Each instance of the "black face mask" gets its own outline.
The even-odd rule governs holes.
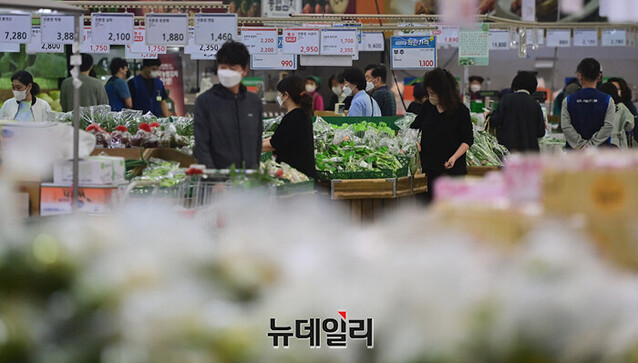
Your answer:
[[[131,76],[131,72],[132,71],[128,70],[127,69],[126,76],[125,75],[126,79],[129,79]]]

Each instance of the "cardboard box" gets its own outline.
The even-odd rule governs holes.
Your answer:
[[[168,161],[174,161],[179,163],[181,168],[187,168],[191,165],[197,163],[194,157],[186,154],[177,150],[168,148],[157,148],[155,149],[146,149],[144,152],[143,157],[146,161],[151,158],[156,158]]]
[[[78,206],[80,212],[91,213],[107,213],[115,210],[120,204],[125,196],[127,184],[117,184],[119,185],[99,186],[80,186],[78,190]],[[43,183],[41,187],[40,215],[47,216],[72,213],[72,190],[71,186],[67,184]]]
[[[79,183],[86,185],[107,185],[124,181],[125,171],[124,159],[120,157],[90,157],[79,160]],[[57,160],[54,165],[54,183],[58,184],[73,183],[73,160]]]
[[[108,156],[121,157],[125,159],[139,160],[142,159],[143,153],[145,149],[137,147],[133,147],[131,148],[118,148],[114,149],[106,148],[96,148],[91,152],[90,156],[97,156],[104,155]]]
[[[40,216],[40,187],[41,185],[39,181],[22,181],[16,183],[16,192],[20,193],[24,193],[28,194],[28,205],[28,216]]]

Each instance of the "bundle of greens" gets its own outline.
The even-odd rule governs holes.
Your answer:
[[[502,166],[505,158],[510,152],[502,145],[500,145],[495,137],[484,131],[474,128],[474,142],[467,153],[467,166]]]
[[[170,162],[158,159],[152,158],[148,161],[148,165],[144,170],[141,176],[133,179],[133,181],[146,181],[156,183],[158,184],[160,188],[171,188],[186,180],[186,169],[179,167],[179,163],[175,162]]]

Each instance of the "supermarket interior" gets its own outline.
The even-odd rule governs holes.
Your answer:
[[[2,0],[0,14],[0,362],[362,362],[638,362],[638,72],[638,2],[629,0],[25,0]]]

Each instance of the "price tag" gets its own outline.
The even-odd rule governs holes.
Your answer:
[[[195,14],[195,44],[202,45],[214,44],[223,45],[226,41],[236,39],[237,37],[237,14]]]
[[[31,14],[0,14],[0,42],[7,43],[15,43],[26,44],[30,42],[31,32]]]
[[[598,30],[580,30],[574,29],[574,46],[593,47],[598,45]]]
[[[158,53],[143,52],[141,53],[132,52],[129,47],[125,47],[125,58],[128,59],[157,59],[159,55]]]
[[[509,32],[507,31],[494,30],[490,30],[489,36],[490,50],[504,50],[509,49]]]
[[[261,0],[261,17],[287,17],[291,14],[302,13],[302,0]],[[340,0],[339,3],[344,3]],[[347,0],[345,3],[347,7]]]
[[[184,54],[191,54],[191,59],[217,59],[215,58],[217,51],[221,48],[221,44],[215,44],[199,45],[195,43],[195,31],[193,27],[189,27],[189,41],[188,45],[184,47]]]
[[[362,32],[362,37],[361,46],[359,47],[359,51],[383,51],[385,47],[385,40],[383,32]]]
[[[282,53],[283,41],[283,37],[278,37],[278,54],[274,55],[264,54],[257,54],[251,55],[251,69],[256,70],[297,70],[297,55],[284,54]]]
[[[567,30],[547,29],[547,47],[570,47],[571,43],[571,30]]]
[[[321,55],[353,55],[358,52],[357,30],[353,29],[321,29]]]
[[[298,29],[285,29],[283,32],[283,54],[289,54],[320,55],[320,29],[300,28]]]
[[[242,41],[249,51],[251,55],[254,54],[278,54],[278,49],[277,45],[278,39],[278,30],[275,28],[241,28]]]
[[[167,49],[166,45],[148,45],[146,39],[147,32],[145,27],[134,27],[134,42],[131,44],[126,46],[130,52],[135,53],[167,54]]]
[[[618,46],[623,47],[627,45],[627,32],[624,30],[607,29],[603,29],[601,36],[602,46],[607,47],[614,47]]]
[[[545,38],[544,31],[543,29],[537,29],[533,30],[528,28],[527,33],[527,39],[526,44],[529,45],[533,45],[534,41],[534,31],[536,31],[538,45],[543,45],[544,43]],[[517,34],[517,38],[520,43],[520,35]]]
[[[0,43],[0,52],[15,53],[21,52],[20,51],[20,44],[16,43]]]
[[[31,42],[26,44],[26,53],[32,54],[39,53],[61,53],[65,50],[62,44],[43,43],[41,40],[41,31],[39,27],[33,27],[31,31]]]
[[[186,45],[188,41],[188,14],[181,14],[173,13],[171,14],[147,14],[145,19],[146,29],[146,43],[149,45]]]
[[[41,31],[42,41],[48,43],[68,44],[72,44],[74,39],[74,16],[70,15],[41,15]]]
[[[459,43],[459,36],[460,28],[451,26],[439,26],[440,35],[437,36],[437,41],[440,46],[449,47],[458,47]],[[433,34],[436,35],[438,34]]]
[[[80,47],[82,53],[97,54],[106,54],[110,53],[110,45],[106,44],[99,45],[92,43],[92,31],[90,26],[84,26],[82,34],[82,38],[83,40]]]
[[[409,37],[391,37],[391,48],[392,56],[391,63],[392,69],[414,69],[421,70],[427,68],[435,68],[437,63],[436,42],[436,36],[417,36]]]
[[[124,45],[133,43],[134,17],[133,13],[113,13],[109,14],[103,13],[91,13],[92,21],[91,21],[93,33],[92,40],[97,44]]]
[[[214,53],[194,53],[190,55],[191,60],[216,60],[216,52]]]

